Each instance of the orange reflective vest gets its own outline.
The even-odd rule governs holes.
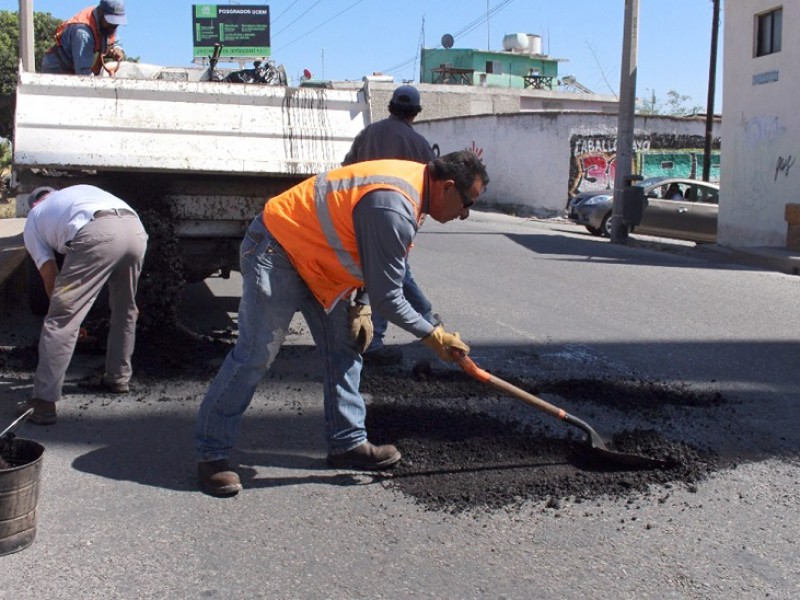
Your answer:
[[[61,23],[57,29],[55,35],[55,46],[47,52],[52,52],[61,47],[61,38],[66,27],[72,25],[88,25],[93,33],[95,60],[92,67],[92,71],[94,75],[98,75],[102,67],[101,55],[101,51],[115,43],[116,34],[107,35],[105,47],[103,45],[103,36],[100,31],[95,16],[95,7],[93,6],[84,9],[69,19]]]
[[[376,190],[391,190],[399,193],[412,204],[419,224],[422,218],[422,202],[426,165],[410,161],[392,160],[380,160],[358,163],[330,171],[310,178],[268,201],[263,209],[263,220],[266,227],[284,249],[298,272],[326,311],[330,311],[337,301],[357,288],[365,286],[352,216],[353,210],[366,193]]]

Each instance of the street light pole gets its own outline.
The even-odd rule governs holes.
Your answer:
[[[703,173],[702,180],[708,182],[710,178],[710,167],[712,144],[716,71],[719,22],[720,6],[720,0],[713,0],[713,14],[711,44],[706,118],[703,164]]]
[[[639,0],[625,0],[624,27],[619,102],[618,126],[615,163],[616,167],[612,213],[611,243],[626,243],[628,236],[628,226],[622,222],[624,207],[623,190],[625,186],[629,185],[633,162],[634,122],[637,67],[638,25],[638,10]]]
[[[35,72],[33,9],[33,0],[19,0],[19,26],[20,30],[19,47],[22,72]]]

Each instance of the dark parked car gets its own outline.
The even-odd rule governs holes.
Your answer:
[[[641,222],[631,232],[699,242],[716,242],[719,195],[719,185],[691,179],[659,177],[647,179],[636,184],[644,188],[646,202]],[[591,234],[611,236],[612,190],[579,193],[567,202],[566,218],[586,227]]]

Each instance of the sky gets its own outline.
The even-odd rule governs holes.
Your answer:
[[[618,95],[625,7],[625,0],[275,0],[269,2],[247,1],[217,3],[270,6],[272,58],[284,66],[291,82],[296,84],[306,68],[318,79],[358,80],[375,72],[392,75],[396,82],[419,81],[419,48],[440,48],[442,35],[449,33],[456,39],[453,47],[501,50],[504,34],[529,33],[542,35],[542,52],[559,60],[559,76],[572,75],[584,86],[597,93]],[[706,110],[713,10],[713,0],[639,0],[637,96],[665,101],[670,90],[691,98],[684,103]],[[141,62],[169,66],[190,66],[192,58],[192,5],[204,3],[181,0],[126,0],[127,25],[119,28],[118,35],[127,54],[140,58]],[[46,12],[65,20],[95,0],[33,0],[34,11]],[[723,46],[722,24],[719,35],[715,111],[721,112]],[[0,10],[18,10],[19,0],[0,0]],[[724,22],[724,2],[720,20]]]

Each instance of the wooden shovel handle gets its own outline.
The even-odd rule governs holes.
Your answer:
[[[112,68],[106,62],[106,57],[102,55],[101,60],[102,66],[109,74],[113,79],[116,75],[116,74],[120,67],[121,61],[117,61]],[[115,61],[110,61],[113,62]]]
[[[558,419],[563,420],[567,418],[568,413],[562,409],[493,375],[477,366],[465,353],[459,350],[452,349],[451,353],[455,360],[459,365],[468,375],[481,382],[486,383]]]

